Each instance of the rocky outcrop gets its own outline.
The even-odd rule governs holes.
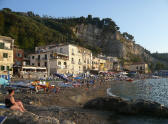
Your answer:
[[[168,108],[165,107],[160,104],[159,104],[155,102],[148,101],[142,100],[139,99],[139,100],[132,101],[124,100],[118,97],[107,97],[103,98],[97,98],[88,102],[84,106],[85,109],[94,109],[98,110],[111,111],[115,112],[119,114],[132,115],[147,115],[159,117],[168,117]]]
[[[86,24],[80,24],[82,25],[77,25],[72,29],[76,36],[84,42],[85,42],[90,45],[95,47],[96,46],[100,48],[102,48],[104,54],[105,53],[107,55],[116,57],[123,58],[130,61],[131,57],[138,57],[144,61],[149,61],[156,62],[158,61],[149,54],[149,51],[146,50],[141,46],[135,43],[134,41],[130,40],[127,39],[122,36],[120,32],[114,32],[106,31],[103,29],[101,29],[94,25],[89,24],[85,25]]]

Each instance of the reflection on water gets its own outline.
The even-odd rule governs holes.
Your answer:
[[[122,82],[112,83],[112,85],[111,90],[113,94],[120,96],[124,98],[137,99],[141,99],[153,101],[157,102],[164,105],[168,107],[168,79],[164,78],[166,79],[151,79],[141,80],[133,82]]]
[[[115,95],[119,96],[123,98],[136,99],[141,99],[153,101],[157,102],[164,105],[168,107],[168,79],[147,79],[145,80],[141,80],[133,82],[123,82],[125,81],[112,82],[111,92]],[[168,119],[163,119],[147,117],[133,117],[129,116],[127,117],[121,117],[119,123],[120,124],[168,124]]]

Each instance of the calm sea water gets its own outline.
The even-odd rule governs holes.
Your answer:
[[[160,79],[152,79],[140,80],[132,82],[124,82],[112,83],[111,92],[116,95],[124,98],[133,99],[141,99],[153,101],[157,102],[164,105],[168,107],[168,79],[164,78]]]
[[[123,98],[130,99],[141,99],[153,101],[157,102],[166,106],[167,108],[168,106],[168,79],[145,79],[147,80],[142,80],[131,82],[122,82],[118,81],[116,84],[116,82],[112,82],[111,90],[112,94],[119,96]],[[162,119],[147,117],[121,117],[120,119],[120,123],[118,124],[168,124],[168,119]]]

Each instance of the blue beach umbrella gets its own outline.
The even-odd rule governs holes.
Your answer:
[[[73,79],[82,79],[82,77],[76,77]]]
[[[7,82],[9,81],[3,78],[0,78],[0,85],[8,85],[9,83]]]

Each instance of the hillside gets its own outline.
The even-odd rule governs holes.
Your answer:
[[[121,58],[123,63],[142,62],[148,62],[156,64],[158,62],[158,57],[151,55],[149,51],[145,49],[141,46],[135,43],[134,37],[126,32],[120,33],[119,29],[120,29],[112,19],[108,18],[101,19],[97,17],[92,17],[92,15],[88,15],[88,17],[70,18],[55,18],[46,16],[42,17],[31,12],[24,13],[22,12],[12,12],[10,9],[6,8],[0,11],[0,35],[10,36],[15,39],[15,44],[22,48],[26,51],[33,51],[36,46],[59,43],[70,43],[75,44],[91,49],[94,54],[102,53],[108,55]],[[164,59],[161,63],[167,64]]]

